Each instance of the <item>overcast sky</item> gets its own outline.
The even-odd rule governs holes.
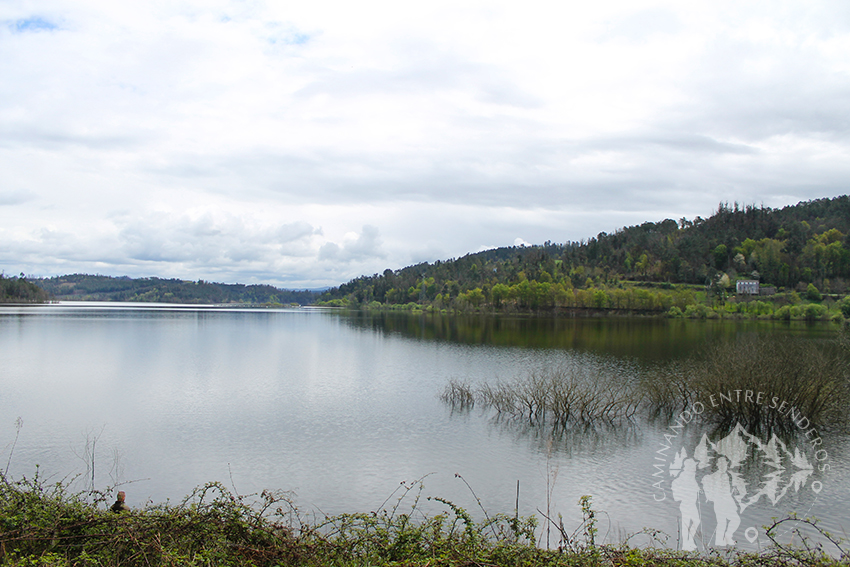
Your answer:
[[[850,192],[850,2],[628,1],[616,2],[350,2],[221,0],[144,2],[66,0],[0,1],[0,267],[5,273],[49,276],[76,272],[270,284],[294,288],[336,285],[360,275],[512,244],[573,241],[647,221],[710,216],[721,201],[777,207]]]

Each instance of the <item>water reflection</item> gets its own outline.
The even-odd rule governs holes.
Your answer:
[[[564,349],[577,352],[605,353],[613,356],[649,361],[669,360],[688,356],[696,349],[719,340],[731,340],[750,334],[767,332],[826,339],[834,337],[834,331],[828,324],[778,321],[699,321],[659,318],[583,318],[539,316],[415,314],[400,312],[363,312],[343,313],[341,319],[353,328],[423,340],[475,345],[553,349]]]
[[[556,453],[565,457],[572,457],[615,452],[619,449],[638,446],[644,442],[644,431],[639,423],[631,421],[622,422],[617,424],[591,424],[545,429],[523,420],[519,420],[509,417],[496,415],[489,418],[489,424],[505,433],[513,435],[515,439],[529,442],[540,454]]]

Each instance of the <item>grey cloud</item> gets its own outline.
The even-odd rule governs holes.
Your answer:
[[[340,154],[328,152],[327,161],[335,163],[340,172],[336,172],[311,164],[300,169],[278,168],[280,161],[271,156],[264,160],[254,160],[246,177],[257,181],[249,184],[257,194],[270,192],[297,204],[330,200],[339,203],[365,203],[386,201],[441,202],[449,204],[493,206],[573,206],[595,201],[592,193],[614,189],[620,191],[644,186],[658,188],[669,185],[676,172],[663,164],[672,165],[671,159],[692,160],[692,164],[705,159],[705,154],[746,153],[747,149],[704,139],[662,139],[652,137],[644,140],[616,138],[590,141],[585,145],[578,142],[530,145],[484,156],[470,151],[423,164],[413,173],[403,167],[393,168],[386,163],[392,159],[376,155]],[[629,154],[629,159],[617,161],[611,167],[570,165],[576,161],[602,153],[619,153]],[[346,175],[346,165],[375,172],[364,179]],[[226,183],[217,188],[214,181],[203,186],[214,192],[226,192]],[[647,162],[662,166],[648,170]]]
[[[135,132],[133,136],[109,133],[100,135],[82,131],[72,131],[68,126],[54,125],[50,130],[35,122],[29,123],[0,126],[0,146],[14,148],[23,146],[35,147],[53,150],[76,146],[97,150],[113,150],[117,149],[126,150],[137,147],[151,140],[149,136]]]
[[[117,252],[114,243],[106,239],[95,237],[84,237],[74,232],[42,228],[32,232],[27,238],[5,240],[4,252],[0,257],[5,256],[3,264],[9,266],[19,265],[29,273],[36,275],[41,274],[49,274],[70,273],[74,271],[91,271],[93,266],[100,267],[114,265],[120,266],[128,264],[126,256]]]
[[[447,53],[434,43],[422,41],[408,41],[394,46],[404,55],[405,65],[389,69],[366,68],[349,70],[344,72],[327,70],[318,74],[318,78],[297,92],[298,97],[311,97],[323,94],[335,99],[373,96],[378,95],[419,93],[433,98],[439,92],[462,90],[473,93],[478,100],[491,103],[533,109],[542,105],[539,98],[524,90],[507,77],[501,69],[494,66],[466,61],[451,53]]]
[[[346,151],[328,148],[313,151],[309,159],[270,152],[256,152],[251,156],[200,156],[190,165],[207,173],[196,183],[208,191],[226,194],[236,181],[256,198],[284,199],[294,203],[336,202],[340,204],[351,203],[412,202],[494,206],[598,209],[600,195],[622,204],[623,208],[638,210],[646,203],[669,203],[689,193],[704,196],[724,191],[767,194],[778,184],[784,187],[783,192],[816,196],[819,190],[833,195],[844,183],[847,172],[798,161],[778,162],[754,143],[740,142],[733,136],[721,138],[709,128],[691,128],[665,124],[623,134],[575,139],[547,140],[528,138],[515,142],[490,140],[477,147],[461,147],[454,151],[401,157],[351,148]],[[338,242],[336,251],[330,243],[322,252],[322,258],[345,257]],[[710,198],[709,207],[715,206],[719,196]]]
[[[583,149],[635,150],[639,151],[641,147],[656,146],[664,150],[689,153],[694,155],[705,154],[726,154],[749,155],[760,153],[756,148],[743,144],[720,141],[708,135],[690,134],[685,133],[655,134],[648,132],[642,136],[638,134],[628,137],[616,137],[588,140],[586,144],[582,144]]]
[[[274,232],[280,243],[287,243],[315,234],[317,234],[319,229],[314,229],[310,224],[303,221],[295,222],[282,225]]]
[[[410,264],[416,264],[424,262],[432,262],[437,259],[447,259],[445,248],[433,242],[423,247],[416,248],[411,251],[409,257]],[[471,250],[468,252],[473,252],[476,250]],[[486,247],[490,249],[494,247]]]
[[[321,246],[318,256],[320,260],[335,260],[339,258],[340,252],[340,248],[336,243],[328,242]]]
[[[346,242],[341,246],[332,242],[328,242],[321,247],[319,253],[319,260],[341,262],[346,263],[386,257],[386,253],[382,249],[382,241],[378,228],[370,225],[364,225],[361,232],[356,239]]]
[[[772,84],[739,84],[734,91],[719,86],[707,91],[702,108],[694,108],[689,119],[683,120],[684,125],[690,122],[703,131],[714,131],[753,141],[781,135],[815,136],[846,140],[850,131],[850,84],[838,85],[812,92],[800,85],[808,81],[804,77],[776,79]]]
[[[195,219],[165,215],[149,215],[141,219],[127,223],[121,230],[119,235],[123,248],[130,258],[146,261],[191,262],[199,263],[264,261],[271,262],[282,256],[304,257],[312,254],[309,244],[303,241],[316,233],[312,226],[302,221],[284,224],[272,229],[256,228],[247,225],[240,219],[215,220],[208,215]]]
[[[237,263],[255,261],[261,260],[265,255],[267,251],[262,246],[253,244],[249,242],[241,242],[239,246],[233,246],[222,252],[225,258]]]
[[[777,135],[793,134],[798,136],[819,135],[846,139],[850,129],[850,73],[836,70],[834,62],[818,56],[808,46],[764,45],[744,42],[738,39],[719,37],[713,48],[694,61],[694,67],[679,85],[684,95],[685,102],[673,104],[657,123],[681,131],[700,132],[735,137],[742,140],[755,141]]]
[[[19,205],[33,200],[37,197],[33,193],[21,190],[13,191],[6,191],[0,190],[0,206],[8,206]]]
[[[25,269],[29,273],[48,275],[77,272],[98,273],[112,275],[151,276],[214,279],[226,282],[267,282],[282,285],[309,287],[317,280],[314,271],[312,278],[305,275],[314,269],[316,253],[311,237],[319,232],[306,222],[300,221],[273,226],[257,227],[238,218],[189,217],[169,214],[147,214],[136,219],[114,215],[111,220],[119,229],[117,233],[100,235],[44,229],[36,230],[25,240],[5,240],[1,257],[15,258],[14,265],[0,260],[0,268]],[[348,253],[358,250],[356,245]]]

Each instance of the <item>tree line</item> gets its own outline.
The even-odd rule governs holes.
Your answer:
[[[41,303],[47,301],[49,297],[48,293],[36,285],[26,280],[25,276],[22,272],[19,277],[6,277],[5,274],[0,274],[0,303]]]
[[[253,285],[214,283],[202,280],[188,281],[178,279],[113,277],[99,275],[74,274],[32,280],[56,299],[66,300],[149,302],[200,304],[240,303],[249,304],[287,304],[296,303],[302,305],[311,304],[319,294],[313,291],[299,291],[282,289],[267,285]]]
[[[666,311],[674,307],[683,310],[707,293],[714,298],[722,298],[739,279],[754,279],[785,292],[806,293],[810,285],[823,293],[845,294],[850,276],[850,197],[843,196],[831,199],[820,199],[778,209],[761,206],[721,203],[709,218],[662,220],[624,228],[581,241],[558,244],[548,241],[542,245],[499,248],[444,261],[418,264],[369,276],[361,276],[324,293],[319,300],[327,305],[428,305],[437,308],[451,307],[532,310],[560,308],[593,308]]]

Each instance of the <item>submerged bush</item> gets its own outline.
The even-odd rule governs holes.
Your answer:
[[[474,406],[475,400],[475,390],[469,383],[461,381],[455,379],[451,379],[441,395],[441,399],[445,402],[462,409]]]
[[[449,381],[441,397],[444,401],[456,407],[463,408],[478,405],[494,410],[498,414],[541,425],[545,424],[560,428],[578,425],[609,424],[633,417],[638,409],[639,402],[633,385],[611,374],[576,367],[560,366],[548,370],[532,372],[513,381],[482,385],[476,388],[456,380]]]
[[[835,344],[820,345],[793,337],[743,336],[734,341],[717,343],[687,361],[669,364],[646,373],[642,378],[641,389],[650,410],[655,413],[671,413],[688,407],[697,400],[707,408],[703,416],[721,426],[730,426],[738,423],[755,429],[776,430],[791,430],[804,417],[814,426],[821,428],[847,428],[850,409],[850,366],[847,353]]]
[[[734,402],[726,402],[711,407],[713,418],[720,423],[728,425],[738,421],[745,425],[782,429],[795,426],[789,418],[792,407],[813,424],[822,427],[842,427],[846,425],[850,403],[850,381],[847,358],[835,348],[819,346],[810,341],[788,338],[750,336],[731,342],[717,344],[708,351],[702,361],[695,366],[694,395],[704,400],[713,395],[734,393],[739,390],[765,394],[764,403],[755,403],[736,393]],[[782,412],[774,402],[787,404]]]
[[[476,405],[533,426],[543,425],[561,428],[577,425],[616,424],[639,415],[646,417],[671,416],[698,401],[707,407],[703,417],[720,426],[730,426],[739,423],[754,430],[793,430],[797,423],[808,423],[821,429],[844,428],[850,424],[850,349],[840,349],[837,343],[820,344],[799,338],[753,335],[711,345],[695,356],[639,371],[637,379],[608,371],[577,367],[561,367],[529,373],[510,381],[474,386],[458,380],[451,380],[442,394],[443,401],[457,408],[470,408]]]

